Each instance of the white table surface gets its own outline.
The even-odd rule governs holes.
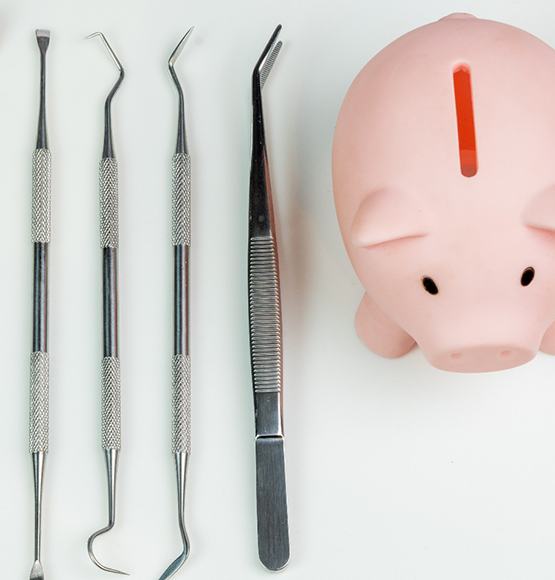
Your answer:
[[[0,578],[8,580],[27,578],[32,561],[32,470],[27,448],[28,364],[31,334],[30,168],[37,121],[39,56],[33,32],[36,27],[53,30],[48,57],[48,122],[53,161],[53,233],[50,276],[51,444],[46,473],[43,558],[47,580],[108,578],[88,561],[84,542],[106,519],[105,472],[99,441],[99,366],[101,358],[100,254],[98,236],[97,162],[101,151],[103,100],[115,76],[114,69],[98,40],[84,41],[84,35],[100,29],[109,37],[128,73],[114,104],[114,134],[120,165],[121,205],[121,349],[123,390],[123,431],[117,527],[97,544],[99,555],[106,563],[132,571],[135,579],[155,579],[178,552],[173,459],[169,449],[171,328],[170,163],[175,138],[176,98],[165,61],[187,27],[197,25],[178,66],[185,85],[194,184],[193,323],[193,449],[187,499],[192,556],[180,577],[198,580],[246,580],[270,578],[256,559],[253,417],[248,348],[246,293],[247,195],[250,154],[250,70],[277,22],[282,22],[285,46],[266,89],[267,131],[280,232],[285,350],[285,417],[292,559],[281,577],[293,580],[547,580],[555,577],[555,360],[542,354],[523,368],[487,375],[453,375],[432,369],[418,350],[397,361],[385,361],[367,351],[354,335],[353,315],[362,293],[340,241],[331,192],[330,149],[336,114],[351,79],[372,55],[403,32],[457,10],[516,24],[555,45],[555,3],[546,0],[381,2],[357,1],[131,1],[13,0],[0,4],[0,338],[2,373],[0,396]]]

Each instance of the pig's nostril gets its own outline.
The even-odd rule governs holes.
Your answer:
[[[442,369],[458,372],[476,372],[497,371],[514,367],[529,361],[534,355],[533,349],[509,341],[487,342],[482,343],[468,344],[456,344],[450,349],[439,353],[431,359],[435,366]]]

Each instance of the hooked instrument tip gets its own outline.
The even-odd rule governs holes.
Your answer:
[[[122,65],[114,51],[108,41],[105,35],[101,32],[96,31],[84,38],[89,39],[99,37],[107,49],[110,56],[114,62],[121,76],[123,76],[124,70]]]

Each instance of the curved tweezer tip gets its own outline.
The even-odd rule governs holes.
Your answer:
[[[253,72],[253,80],[259,80],[261,90],[268,77],[282,47],[282,42],[280,41],[276,42],[282,27],[280,23],[275,29],[264,49],[255,66]]]

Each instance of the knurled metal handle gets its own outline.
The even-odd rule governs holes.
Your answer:
[[[275,241],[272,235],[250,238],[249,249],[249,307],[252,375],[254,392],[281,392],[282,380],[282,342],[281,319],[281,303],[279,285],[277,253]]]
[[[114,449],[119,450],[121,447],[121,397],[120,374],[120,363],[119,358],[113,357],[104,357],[102,361],[102,437],[102,447],[105,449]]]
[[[37,351],[31,353],[30,366],[30,420],[29,424],[30,448],[30,453],[43,452],[47,452],[49,445],[49,358],[48,353]]]
[[[33,243],[46,243],[50,242],[51,230],[51,154],[49,149],[41,148],[34,151],[33,156],[32,179],[32,239]]]
[[[177,354],[173,356],[173,390],[172,451],[175,453],[185,452],[190,454],[191,450],[191,364],[189,355]]]
[[[119,220],[118,216],[119,212],[118,179],[118,166],[115,158],[103,158],[100,163],[99,171],[100,195],[100,228],[101,246],[117,248],[119,244]]]
[[[177,245],[182,244],[190,246],[191,242],[191,169],[190,156],[185,153],[177,153],[173,156],[172,163],[172,236],[173,245]]]

